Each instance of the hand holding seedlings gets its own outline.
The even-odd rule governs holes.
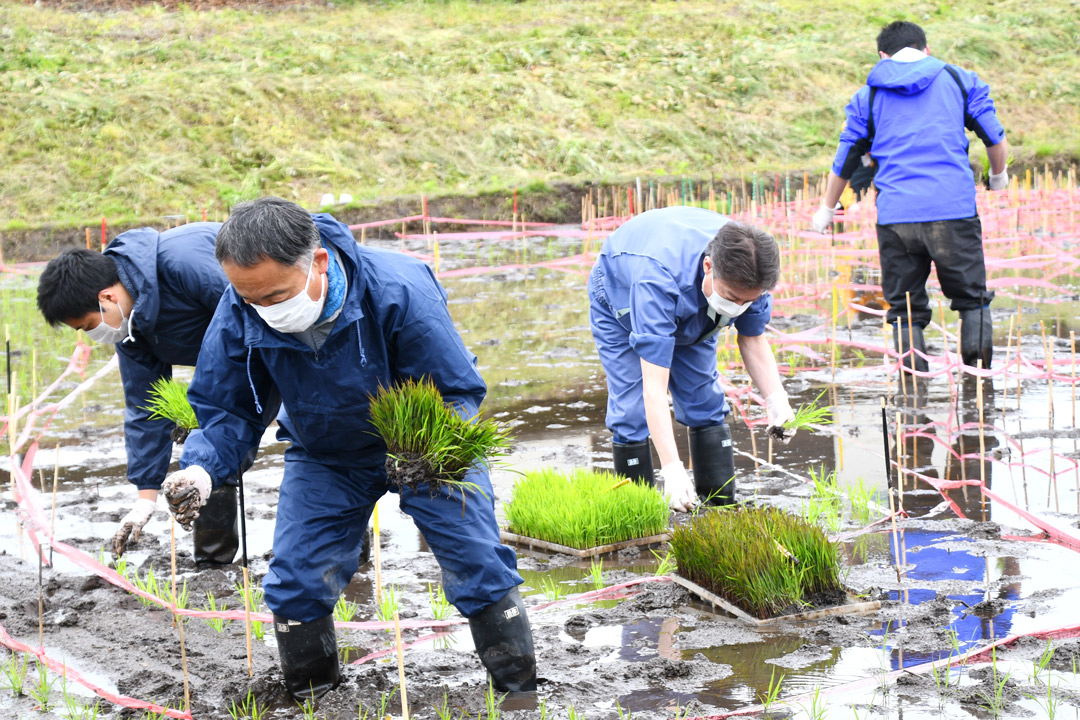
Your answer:
[[[771,393],[765,400],[768,420],[767,434],[772,438],[786,444],[796,434],[796,429],[789,424],[796,416],[790,405],[787,393],[782,390]]]
[[[210,477],[204,469],[196,464],[168,475],[163,484],[162,488],[171,511],[180,525],[190,532],[193,521],[198,518],[200,510],[210,495],[212,484]]]
[[[142,529],[150,519],[156,510],[156,502],[146,498],[138,498],[131,510],[120,520],[120,526],[113,537],[112,552],[115,559],[124,554],[128,547],[136,544],[140,538]]]
[[[696,505],[697,499],[694,484],[688,475],[684,466],[680,460],[661,467],[660,476],[664,482],[664,493],[667,497],[670,509],[680,512],[689,512]]]

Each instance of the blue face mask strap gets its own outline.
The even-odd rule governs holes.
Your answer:
[[[246,364],[248,381],[254,398],[256,411],[261,415],[263,411],[253,380],[251,373],[250,364],[253,350],[253,346],[248,345],[246,350],[248,350]]]

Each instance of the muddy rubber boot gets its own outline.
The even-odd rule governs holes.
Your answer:
[[[196,564],[229,564],[235,558],[239,545],[237,501],[237,487],[230,485],[222,485],[212,491],[193,524],[194,557]]]
[[[362,541],[362,543],[358,563],[361,567],[370,562],[371,556],[371,552],[373,541],[373,532],[370,525]]]
[[[900,354],[908,352],[909,342],[913,344],[915,349],[923,353],[926,353],[923,329],[916,325],[909,326],[906,322],[899,321],[892,323],[895,347]],[[915,371],[922,372],[928,371],[928,364],[925,358],[913,352],[910,356],[903,358],[903,365],[909,369],[913,367]]]
[[[626,443],[612,442],[612,452],[615,473],[621,475],[637,482],[654,486],[655,482],[649,439],[638,442]]]
[[[991,314],[988,305],[979,308],[960,311],[961,327],[960,350],[963,364],[977,368],[979,358],[982,359],[982,369],[989,369],[991,365],[993,349],[993,331]]]
[[[703,504],[713,506],[723,506],[735,504],[736,486],[732,442],[729,427],[725,424],[713,426],[689,428],[689,450],[696,492]]]
[[[487,669],[495,690],[499,692],[528,692],[536,690],[536,665],[531,627],[519,590],[515,586],[500,600],[485,608],[477,615],[469,619],[469,625],[480,660]]]
[[[274,614],[274,625],[284,683],[291,696],[297,700],[317,699],[336,687],[339,681],[339,662],[333,616],[329,615],[308,623],[291,620]]]

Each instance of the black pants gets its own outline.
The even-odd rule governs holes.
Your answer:
[[[977,215],[971,218],[915,223],[877,224],[877,232],[884,298],[890,305],[887,315],[888,323],[907,317],[907,293],[911,294],[911,313],[914,324],[924,328],[933,318],[925,285],[933,261],[944,295],[951,300],[951,309],[958,311],[978,308],[990,303],[995,294],[986,290],[986,274],[982,243],[981,223]]]

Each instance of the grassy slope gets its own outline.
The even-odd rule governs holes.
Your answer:
[[[1016,154],[1029,158],[1056,152],[1080,153],[1080,63],[1076,55],[1080,16],[1071,0],[939,3],[839,2],[598,1],[514,3],[399,3],[254,13],[249,11],[169,12],[154,8],[104,14],[65,12],[0,1],[0,228],[53,220],[73,224],[106,214],[115,219],[214,209],[263,193],[277,193],[312,207],[323,191],[350,192],[361,202],[406,193],[471,193],[559,179],[582,181],[665,174],[722,175],[753,170],[828,166],[845,103],[876,58],[873,42],[878,26],[904,15],[926,27],[934,54],[976,70],[990,82]]]

